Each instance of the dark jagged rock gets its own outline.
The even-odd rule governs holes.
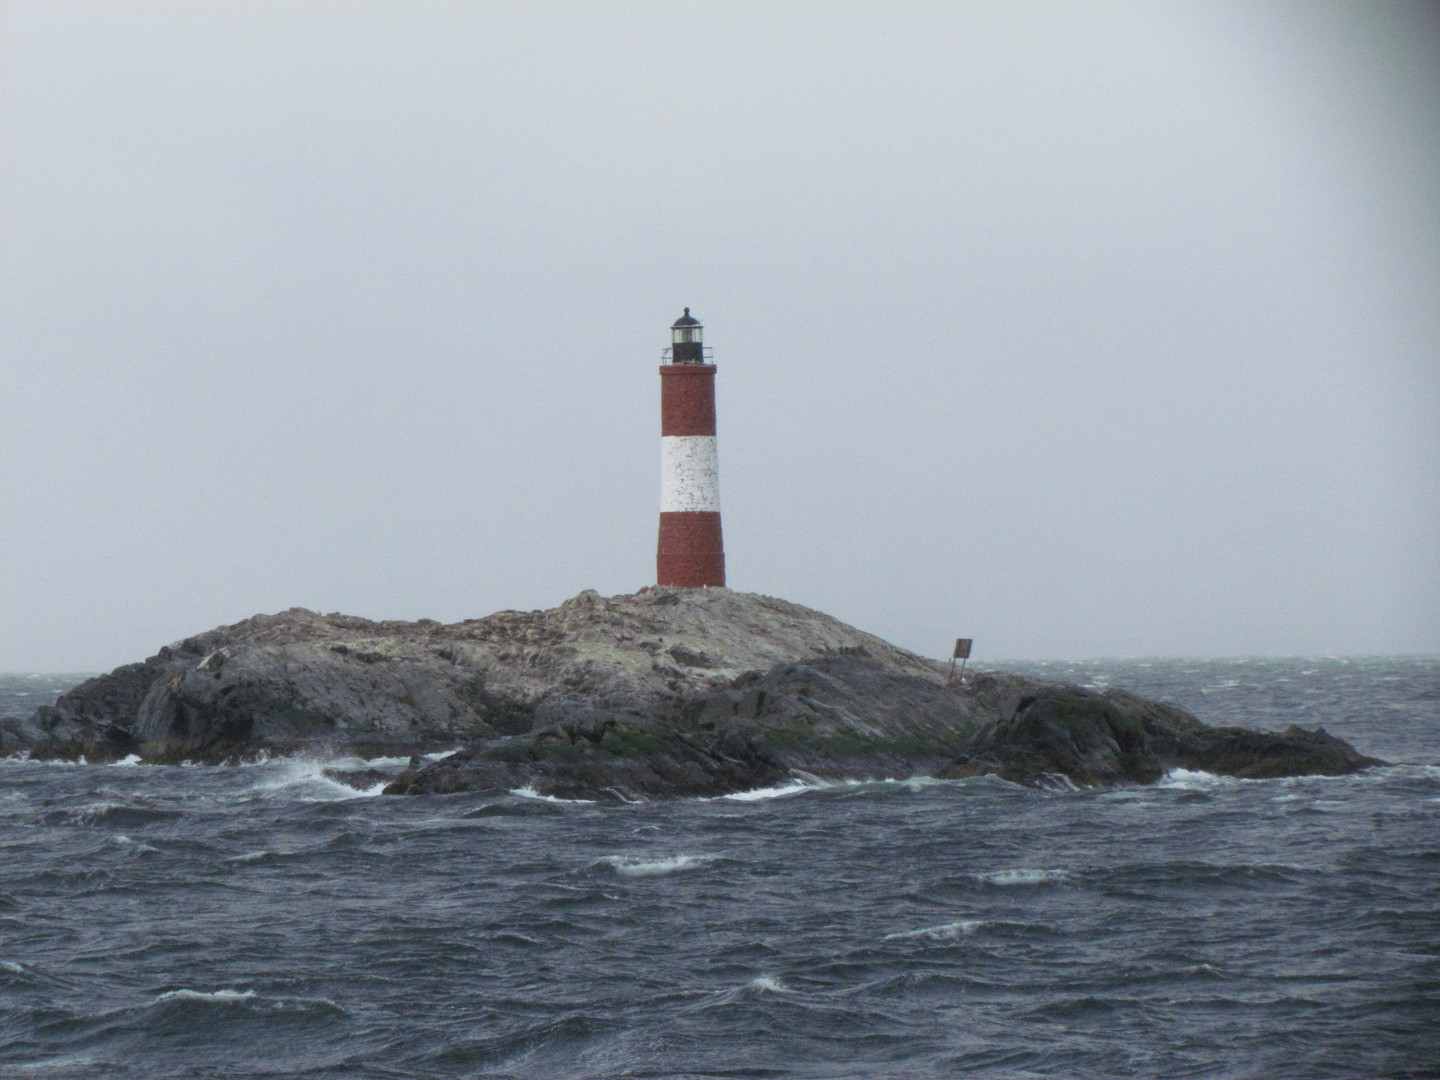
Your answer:
[[[975,733],[961,759],[937,773],[946,779],[991,774],[1019,783],[1040,784],[1060,779],[1084,786],[1155,782],[1170,769],[1182,768],[1244,778],[1264,778],[1299,775],[1339,775],[1384,762],[1359,754],[1349,744],[1319,729],[1310,732],[1293,725],[1279,734],[1231,727],[1209,727],[1183,710],[1112,688],[1098,693],[1072,685],[1039,684],[1009,676],[981,674],[972,683],[975,694],[1000,715]]]
[[[676,699],[663,715],[647,715],[636,710],[596,710],[578,714],[526,736],[491,741],[401,774],[387,790],[397,794],[446,793],[472,789],[509,790],[527,786],[558,797],[630,799],[664,796],[712,796],[777,784],[800,773],[822,777],[887,777],[928,773],[955,758],[982,716],[968,696],[933,680],[895,672],[869,657],[837,655],[777,666],[766,673],[741,676],[728,688],[709,694]]]
[[[380,622],[295,609],[218,628],[76,687],[25,721],[0,721],[5,746],[45,757],[221,762],[279,753],[413,757],[386,790],[406,794],[526,788],[563,798],[625,799],[722,794],[780,783],[799,774],[828,778],[996,775],[1025,784],[1151,782],[1175,766],[1248,777],[1346,772],[1377,763],[1321,731],[1269,733],[1207,727],[1182,710],[1115,691],[1101,693],[1004,674],[979,674],[947,686],[943,667],[816,612],[778,599],[728,591],[654,588],[606,599],[588,591],[551,610],[503,613],[455,624]],[[367,789],[389,774],[366,770],[331,775]]]

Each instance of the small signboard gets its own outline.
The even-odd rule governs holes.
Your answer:
[[[957,638],[953,650],[946,682],[947,686],[952,684],[956,679],[955,665],[956,659],[961,661],[960,677],[963,681],[966,664],[971,655],[973,639],[967,638]]]

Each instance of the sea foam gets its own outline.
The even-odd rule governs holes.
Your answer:
[[[746,986],[751,989],[769,992],[787,992],[789,988],[776,976],[768,975],[761,975],[751,980]]]
[[[913,930],[890,933],[883,936],[882,941],[914,939],[946,940],[970,935],[986,924],[986,920],[961,920],[955,922]]]
[[[1233,784],[1238,782],[1235,778],[1225,777],[1203,771],[1176,768],[1167,771],[1153,786],[1159,788],[1207,791],[1226,784]]]
[[[719,797],[726,800],[744,802],[762,801],[784,797],[829,786],[819,782],[794,780],[784,784],[765,788],[761,788],[727,794]]]
[[[566,799],[554,796],[542,794],[531,785],[527,785],[522,787],[510,790],[509,794],[519,797],[558,804],[591,804],[595,800],[579,799]]]
[[[269,764],[277,771],[250,788],[252,793],[294,796],[303,801],[335,801],[382,795],[387,781],[380,781],[367,788],[357,789],[330,778],[324,771],[330,764],[313,759],[282,759]]]
[[[155,999],[156,1003],[174,1000],[208,1001],[213,1002],[230,1002],[254,999],[256,995],[253,990],[239,991],[231,989],[222,989],[208,992],[183,988],[162,993]]]
[[[641,877],[662,875],[700,868],[714,861],[719,856],[711,855],[694,855],[678,854],[668,858],[652,860],[643,860],[625,856],[608,856],[599,860],[599,865],[605,865],[626,876]]]
[[[1062,869],[1039,869],[1017,868],[981,873],[974,875],[978,880],[987,884],[1004,887],[1062,883],[1070,880],[1070,873]]]

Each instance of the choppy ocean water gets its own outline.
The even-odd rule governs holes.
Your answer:
[[[1387,1077],[1440,1076],[1440,658],[1140,661],[1004,665],[1094,685],[1118,685],[1185,705],[1209,722],[1269,728],[1319,724],[1396,765],[1351,778],[1235,781],[1181,772],[1154,787],[1065,793],[1022,789],[993,779],[798,786],[739,798],[616,806],[555,802],[527,795],[393,798],[327,781],[318,762],[288,760],[228,769],[0,762],[0,1076],[49,1078],[288,1077]],[[71,680],[36,676],[0,678],[0,712],[25,713]]]

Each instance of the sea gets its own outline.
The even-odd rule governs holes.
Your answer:
[[[1440,1077],[1440,657],[1402,656],[1298,659],[1118,660],[994,665],[1095,687],[1120,686],[1187,707],[1209,723],[1272,729],[1319,725],[1392,764],[1354,776],[1246,781],[1177,770],[1152,787],[1036,791],[991,778],[828,783],[811,779],[715,799],[608,804],[559,801],[531,791],[400,798],[328,780],[325,767],[361,764],[290,758],[237,767],[0,763],[0,1077],[57,1080],[195,1078],[709,1078],[1172,1077],[1297,1078]],[[28,713],[78,677],[25,675],[0,678],[0,713]]]

